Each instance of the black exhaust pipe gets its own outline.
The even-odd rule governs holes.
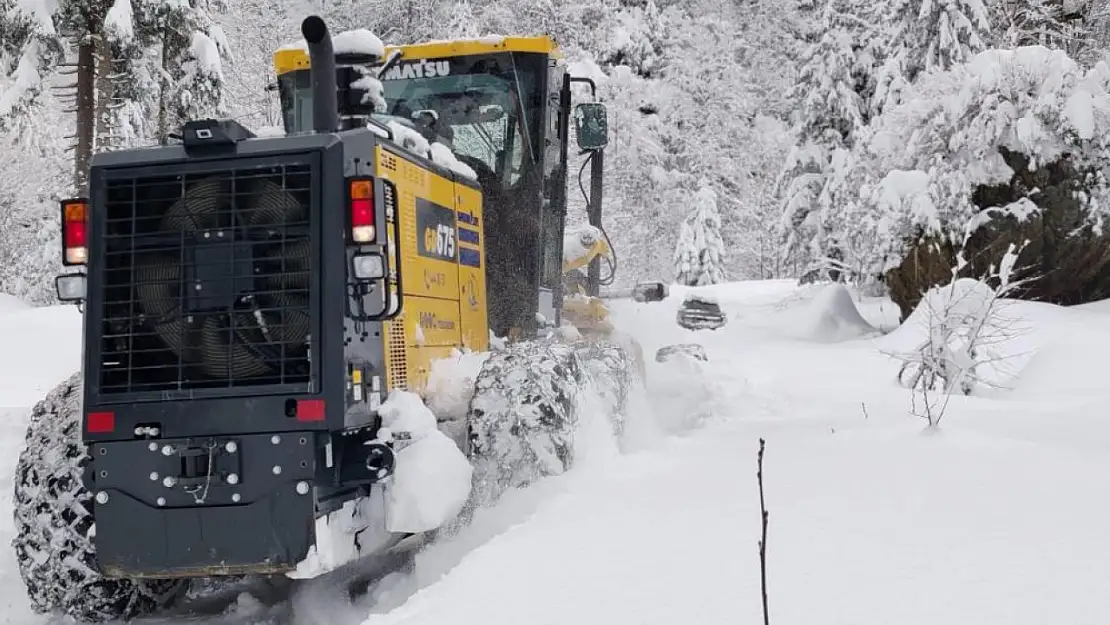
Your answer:
[[[335,54],[331,36],[323,19],[314,15],[306,18],[302,23],[301,29],[308,47],[311,70],[311,84],[313,103],[313,128],[316,133],[326,133],[335,132],[339,129]]]

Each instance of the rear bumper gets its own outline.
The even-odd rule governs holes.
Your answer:
[[[286,433],[279,436],[263,435],[218,438],[136,441],[95,444],[90,449],[92,460],[87,476],[96,527],[94,541],[99,569],[108,578],[169,578],[281,573],[293,570],[315,542],[315,508],[312,484],[315,477],[315,440],[311,433]],[[204,450],[198,465],[196,450]]]

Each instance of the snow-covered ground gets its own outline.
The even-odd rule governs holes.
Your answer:
[[[626,442],[613,441],[602,419],[586,422],[581,441],[582,460],[572,472],[508,496],[458,534],[424,549],[411,572],[389,577],[353,606],[324,588],[293,596],[292,610],[253,612],[245,607],[227,617],[244,623],[286,619],[304,625],[441,625],[753,623],[761,621],[758,565],[759,505],[755,475],[758,438],[766,439],[765,486],[770,519],[767,556],[771,622],[777,625],[1049,625],[1102,625],[1110,615],[1110,457],[1109,386],[1103,380],[1105,354],[1110,353],[1110,304],[1068,308],[1018,302],[1005,309],[1023,331],[1014,341],[1012,389],[952,401],[937,433],[923,435],[923,421],[910,414],[910,394],[895,382],[898,364],[880,352],[913,341],[913,328],[896,328],[898,310],[887,300],[853,298],[827,289],[771,281],[698,289],[715,295],[730,320],[721,331],[688,332],[674,323],[683,288],[661,303],[613,302],[616,325],[641,340],[648,360],[649,389],[638,401]],[[1,311],[0,405],[28,406],[32,396],[77,366],[75,313],[52,309],[35,313]],[[652,360],[658,346],[700,342],[709,357],[704,381]],[[0,553],[4,623],[42,623],[29,614],[11,557]],[[3,506],[10,505],[10,480],[26,411],[8,411],[0,443]],[[0,530],[10,537],[10,514],[4,509]],[[65,328],[64,338],[46,340],[55,324]]]

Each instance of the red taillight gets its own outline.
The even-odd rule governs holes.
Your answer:
[[[296,405],[296,420],[304,422],[316,422],[325,420],[325,404],[324,400],[310,399],[312,400],[297,400]]]
[[[89,412],[86,418],[86,430],[90,433],[109,433],[114,431],[115,423],[114,412]]]
[[[359,243],[368,243],[373,242],[376,236],[373,185],[373,179],[360,178],[349,181],[349,203],[352,240]]]
[[[63,264],[67,266],[83,265],[87,262],[88,252],[87,229],[88,224],[86,200],[79,198],[65,200],[61,201],[62,215],[62,232]]]

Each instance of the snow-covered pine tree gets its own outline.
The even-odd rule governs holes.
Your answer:
[[[993,0],[990,12],[992,23],[992,42],[1001,47],[1014,48],[1026,45],[1041,45],[1052,48],[1066,49],[1074,33],[1073,28],[1064,17],[1065,9],[1060,0]]]
[[[1103,0],[989,0],[989,11],[992,22],[991,44],[998,47],[1014,48],[1027,45],[1041,45],[1051,48],[1064,50],[1072,58],[1082,65],[1091,66],[1100,59],[1106,47],[1110,23],[1110,4]]]
[[[689,286],[698,286],[725,282],[724,262],[726,258],[726,252],[720,231],[721,221],[717,208],[718,196],[704,177],[699,183],[699,189],[694,198],[695,205],[691,214],[682,222],[674,256],[676,273],[675,278],[676,283]]]
[[[152,38],[159,42],[159,57],[152,74],[160,77],[155,138],[164,143],[170,134],[178,131],[182,123],[188,120],[222,115],[226,110],[223,99],[224,79],[222,61],[229,54],[228,45],[221,28],[213,23],[208,0],[156,0],[140,25],[146,38]],[[131,0],[116,0],[123,3]]]
[[[221,86],[219,43],[223,43],[222,35],[213,30],[207,11],[208,0],[115,0],[95,3],[84,0],[58,0],[51,2],[20,2],[0,15],[0,31],[19,35],[21,39],[5,42],[5,49],[20,49],[19,58],[10,75],[8,88],[0,92],[0,122],[20,113],[36,102],[44,83],[67,59],[77,68],[73,111],[77,114],[74,188],[83,190],[89,160],[93,151],[110,147],[110,136],[134,136],[135,128],[126,128],[117,133],[113,127],[125,121],[129,127],[144,117],[143,102],[149,103],[152,76],[159,76],[161,87],[156,135],[163,137],[170,131],[175,120],[209,111],[219,99]],[[160,55],[160,61],[151,67],[151,54]]]
[[[907,80],[913,82],[922,72],[934,69],[947,70],[956,64],[965,62],[975,54],[985,49],[990,37],[990,18],[984,0],[892,0],[888,21],[896,26],[895,36],[888,47],[893,52],[904,51],[905,59],[904,69]]]
[[[188,62],[194,58],[189,53],[175,57],[186,66],[181,70],[160,61],[166,29],[157,22],[176,12],[204,11],[198,0],[114,0],[110,1],[62,0],[47,2],[0,0],[0,98],[0,140],[32,158],[12,164],[0,179],[9,191],[2,222],[4,270],[0,270],[0,289],[40,304],[54,301],[50,277],[58,272],[58,198],[83,190],[92,152],[146,142],[158,117],[158,77],[188,75]],[[191,87],[193,110],[211,92]],[[59,181],[68,167],[73,174],[72,184]],[[177,20],[177,29],[191,21]]]
[[[858,90],[866,82],[859,77],[861,41],[866,33],[850,0],[829,0],[824,9],[821,36],[808,50],[790,95],[798,103],[793,116],[796,142],[788,157],[779,181],[780,196],[783,200],[781,226],[785,239],[785,252],[804,273],[829,271],[827,259],[836,257],[834,225],[837,221],[832,184],[843,177],[851,162],[850,154],[866,122],[865,103]]]

